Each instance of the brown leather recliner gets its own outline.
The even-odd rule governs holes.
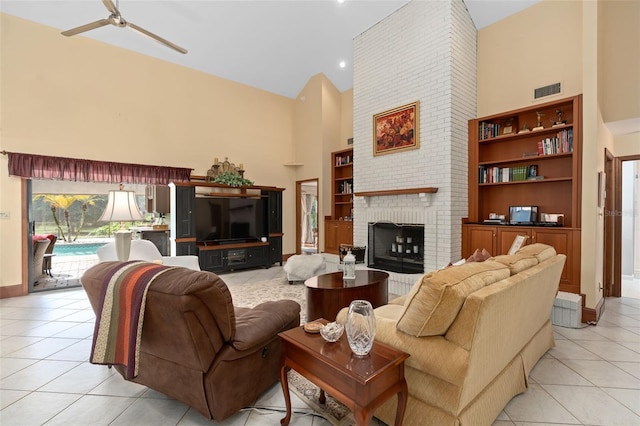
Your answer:
[[[187,404],[209,419],[222,420],[255,401],[258,396],[279,380],[279,364],[281,353],[281,343],[278,333],[298,326],[300,322],[300,304],[291,300],[267,301],[253,308],[233,307],[231,294],[222,279],[213,273],[176,268],[159,275],[148,288],[140,350],[138,375],[132,381],[149,387]],[[81,280],[93,308],[97,312],[103,278],[120,262],[103,262],[87,270]],[[125,377],[125,369],[119,365],[114,367]]]

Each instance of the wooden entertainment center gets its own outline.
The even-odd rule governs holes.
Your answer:
[[[197,255],[202,270],[218,273],[218,272],[255,267],[263,267],[268,268],[275,263],[282,264],[282,192],[284,188],[265,186],[246,186],[238,188],[220,184],[193,181],[170,183],[171,223],[171,255]],[[263,202],[263,211],[264,231],[267,241],[235,242],[224,244],[212,244],[196,241],[196,196],[231,198],[260,198]]]
[[[468,153],[469,157],[468,180],[469,216],[462,222],[462,255],[466,258],[477,249],[485,248],[493,255],[506,254],[517,235],[528,236],[526,243],[538,242],[548,244],[567,257],[560,284],[560,290],[580,294],[582,139],[582,95],[474,119],[469,121]],[[510,206],[537,206],[537,220],[527,224],[515,226],[509,222]],[[555,224],[541,219],[543,213],[562,217],[562,224]]]

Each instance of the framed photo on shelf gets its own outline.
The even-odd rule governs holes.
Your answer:
[[[508,118],[503,122],[502,129],[503,129],[502,134],[505,135],[513,134],[514,132],[514,128],[517,128],[517,121],[515,125],[514,124],[514,118]]]
[[[508,256],[516,253],[524,244],[529,237],[530,236],[524,235],[518,235],[514,240],[508,252]]]
[[[373,152],[374,156],[419,148],[419,100],[415,102],[405,105],[377,114],[373,115]]]

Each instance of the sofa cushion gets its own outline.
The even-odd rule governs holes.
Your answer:
[[[535,256],[527,254],[518,253],[513,255],[502,255],[493,257],[492,260],[499,262],[509,267],[511,275],[514,275],[520,272],[538,264],[538,260]]]
[[[443,335],[455,319],[467,296],[473,292],[485,286],[506,278],[510,276],[510,270],[506,265],[490,260],[483,262],[471,262],[460,266],[443,269],[425,274],[414,285],[406,298],[403,312],[397,324],[397,328],[403,332],[418,337],[438,335]]]
[[[516,254],[532,255],[536,257],[539,263],[544,261],[556,255],[556,250],[551,246],[545,244],[539,243],[535,243],[533,244],[527,245],[521,248]]]

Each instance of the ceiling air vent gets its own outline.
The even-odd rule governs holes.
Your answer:
[[[536,100],[548,96],[557,94],[562,93],[561,84],[560,82],[538,88],[534,89],[534,100]]]

